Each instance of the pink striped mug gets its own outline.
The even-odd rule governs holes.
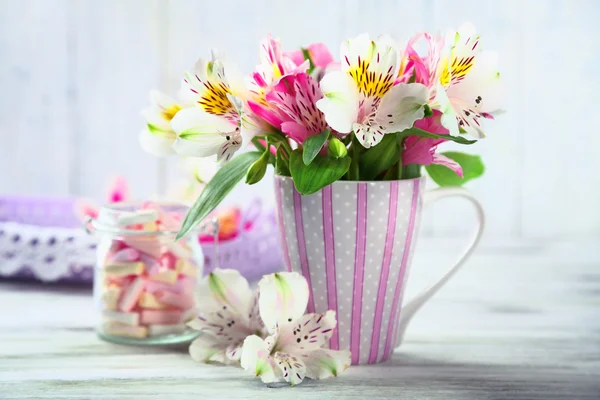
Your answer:
[[[480,238],[485,223],[482,206],[467,190],[460,188],[442,188],[424,192],[425,178],[395,181],[357,182],[353,181],[338,181],[309,196],[302,196],[295,189],[291,178],[275,176],[278,221],[284,250],[284,260],[288,270],[300,272],[307,280],[311,291],[307,312],[324,312],[330,309],[336,311],[339,325],[329,343],[331,349],[349,349],[352,354],[352,364],[371,364],[387,360],[401,341],[407,324],[416,311],[456,273],[473,251]],[[421,216],[422,205],[432,200],[455,196],[465,198],[475,206],[478,222],[476,233],[466,250],[450,270],[436,283],[403,306],[402,301]]]

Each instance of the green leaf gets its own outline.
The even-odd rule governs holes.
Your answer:
[[[375,146],[370,148],[364,152],[361,156],[359,164],[360,176],[360,180],[373,180],[382,173],[390,168],[399,161],[401,153],[399,144],[394,134],[389,134],[384,136],[381,142]]]
[[[253,137],[251,141],[256,148],[261,152],[266,150],[266,146],[262,144],[259,140],[261,140],[257,137]]]
[[[302,195],[308,195],[316,192],[320,190],[324,187],[340,179],[346,173],[350,166],[351,161],[350,157],[336,159],[323,156],[316,156],[310,165],[305,165],[303,161],[302,149],[298,149],[293,151],[290,157],[290,171],[296,188]]]
[[[329,138],[330,132],[329,130],[325,130],[325,131],[319,134],[314,135],[310,136],[303,142],[302,146],[304,150],[303,153],[303,161],[305,165],[309,165],[319,153],[327,140]]]
[[[328,145],[328,153],[331,157],[336,158],[341,158],[345,157],[348,153],[347,149],[343,142],[341,141],[336,137],[332,137]]]
[[[253,163],[247,171],[245,183],[250,185],[254,184],[260,181],[264,177],[271,155],[270,151],[266,148],[261,157]]]
[[[181,229],[177,235],[176,240],[180,239],[189,232],[209,214],[215,209],[224,198],[234,187],[240,181],[244,178],[249,167],[258,159],[263,155],[259,152],[247,152],[239,155],[223,165],[217,172],[213,178],[209,181],[192,207],[189,211],[184,221]]]
[[[305,60],[309,60],[309,67],[307,71],[307,74],[311,74],[314,70],[315,66],[311,57],[310,56],[309,50],[305,48],[301,48],[302,53]]]
[[[424,118],[427,118],[432,116],[433,115],[433,111],[429,105],[426,104],[422,107],[424,107]]]
[[[276,174],[282,176],[291,176],[289,169],[289,158],[285,152],[285,151],[282,145],[278,146],[276,155],[275,172]]]
[[[414,127],[403,131],[399,133],[399,136],[403,138],[409,136],[415,136],[436,139],[443,139],[453,141],[457,143],[462,144],[469,145],[477,142],[477,140],[468,140],[461,136],[454,136],[447,134],[443,135],[431,133]]]
[[[480,157],[460,152],[446,152],[441,154],[455,161],[460,164],[463,170],[463,178],[461,178],[453,171],[446,166],[433,164],[425,167],[432,180],[441,186],[460,186],[473,179],[480,177],[485,172],[485,167]]]

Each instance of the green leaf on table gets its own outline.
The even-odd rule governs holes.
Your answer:
[[[431,179],[440,186],[460,186],[473,179],[480,177],[485,172],[485,167],[480,157],[476,155],[472,155],[460,152],[445,152],[441,154],[455,161],[462,166],[463,174],[463,178],[460,178],[456,173],[446,166],[434,164],[425,167]]]
[[[336,137],[332,137],[329,142],[328,147],[328,153],[331,157],[336,158],[342,158],[347,156],[348,152],[345,144]]]
[[[342,178],[349,168],[351,161],[350,157],[339,158],[337,159],[319,155],[315,157],[310,165],[306,165],[303,160],[302,149],[296,149],[291,153],[289,167],[296,188],[302,195],[308,195],[316,192],[320,190],[324,187]]]
[[[399,161],[401,155],[400,146],[394,134],[389,134],[384,136],[381,142],[375,146],[368,149],[361,154],[359,163],[360,179],[363,180],[373,180],[382,173],[390,168]]]
[[[192,207],[189,211],[176,238],[177,241],[189,232],[219,205],[224,198],[245,176],[250,166],[263,155],[259,152],[249,152],[238,155],[223,165],[214,176],[207,184]]]
[[[415,136],[434,139],[443,139],[456,142],[460,144],[469,145],[477,142],[477,140],[468,140],[461,136],[454,136],[447,134],[442,135],[428,132],[418,128],[413,127],[398,133],[398,138],[403,138],[409,136]]]
[[[279,145],[276,152],[275,173],[281,176],[290,176],[289,165],[289,158],[286,153],[282,145]]]
[[[329,138],[330,132],[329,130],[325,130],[324,132],[310,136],[304,141],[302,145],[303,149],[303,161],[305,165],[309,165],[319,153],[323,147],[328,138]]]

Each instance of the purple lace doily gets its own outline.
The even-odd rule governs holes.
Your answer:
[[[33,198],[10,196],[0,196],[0,278],[91,284],[93,275],[96,252],[96,238],[86,234],[74,212],[74,199],[62,198]],[[279,245],[279,236],[273,210],[265,211],[261,210],[260,203],[256,202],[241,216],[244,222],[252,222],[252,228],[241,232],[236,238],[220,243],[217,251],[213,243],[203,243],[202,248],[205,259],[205,273],[212,271],[215,267],[237,269],[250,280],[255,280],[265,274],[281,270],[283,266],[281,249]]]

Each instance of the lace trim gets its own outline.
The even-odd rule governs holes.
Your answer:
[[[0,222],[0,276],[19,277],[33,277],[45,282],[50,282],[65,279],[70,280],[91,281],[95,262],[95,254],[96,248],[95,239],[80,229],[52,227],[43,227],[12,222]]]

